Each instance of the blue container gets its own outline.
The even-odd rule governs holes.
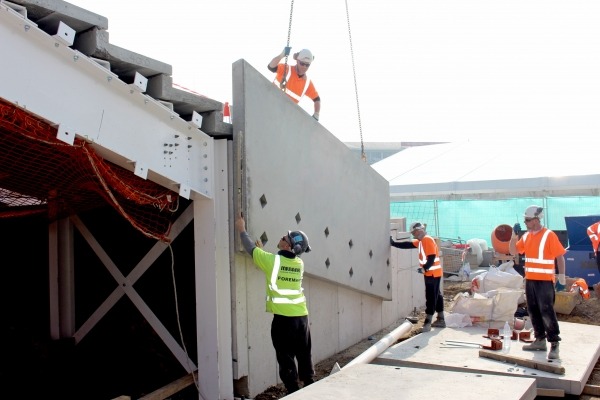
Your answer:
[[[593,215],[589,216],[565,217],[568,239],[567,253],[565,254],[566,270],[566,276],[583,278],[589,286],[593,285],[600,282],[600,274],[598,270],[591,242],[587,234],[587,227],[600,220],[600,215]]]

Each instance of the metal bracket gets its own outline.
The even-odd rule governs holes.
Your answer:
[[[134,82],[128,86],[139,92],[146,92],[147,87],[148,79],[142,75],[138,72],[135,73]]]
[[[59,24],[57,33],[53,37],[62,43],[68,46],[72,46],[75,38],[76,31],[61,21]]]
[[[195,111],[194,110],[192,114],[192,118],[189,122],[192,127],[200,129],[202,125],[202,121],[203,119],[202,115],[201,115]]]
[[[58,139],[70,145],[73,145],[75,137],[75,132],[73,131],[68,127],[64,125],[60,125],[58,126],[57,139]]]

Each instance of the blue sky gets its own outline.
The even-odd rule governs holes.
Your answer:
[[[580,140],[600,144],[600,1],[464,0],[365,1],[348,0],[363,141],[461,141],[466,140],[513,141],[517,148],[549,140],[567,141]],[[231,101],[231,64],[243,58],[269,79],[274,78],[265,65],[286,46],[291,2],[280,0],[171,1],[167,3],[151,3],[139,0],[75,0],[71,3],[107,17],[111,43],[173,65],[173,82],[222,102]],[[309,73],[322,97],[321,123],[342,141],[360,141],[360,137],[345,0],[295,0],[290,43],[295,51],[308,47],[316,57]],[[312,103],[308,100],[300,105],[312,114]]]

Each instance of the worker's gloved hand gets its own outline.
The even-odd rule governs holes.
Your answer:
[[[390,236],[390,245],[392,245],[393,246],[395,242],[394,241],[391,235]]]
[[[520,235],[523,232],[521,227],[520,223],[516,223],[513,227],[513,231],[516,235]]]
[[[556,292],[565,291],[566,283],[566,279],[565,274],[558,274],[557,277],[557,281],[555,286]]]
[[[290,46],[286,46],[285,48],[284,46],[284,54],[285,56],[289,56],[290,52],[291,52],[291,48]]]
[[[418,268],[417,271],[419,274],[424,274],[423,269],[422,268]]]
[[[319,113],[316,112],[313,114],[313,118],[318,121],[319,119]]]

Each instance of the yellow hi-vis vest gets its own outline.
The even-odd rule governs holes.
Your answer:
[[[302,260],[298,257],[291,259],[267,252],[257,247],[254,250],[252,256],[255,264],[265,273],[266,283],[266,311],[275,314],[292,317],[293,316],[303,316],[308,315],[308,311],[306,303],[306,299],[303,293],[302,282],[304,270],[304,265]]]

